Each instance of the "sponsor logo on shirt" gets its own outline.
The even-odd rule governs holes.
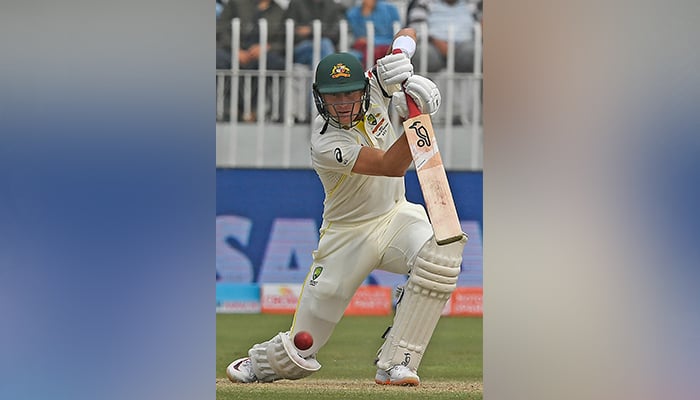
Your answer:
[[[385,118],[381,118],[377,123],[376,121],[376,125],[371,131],[374,136],[378,138],[381,137],[386,134],[387,130],[389,126]],[[378,114],[377,115],[381,117],[381,116],[382,115]]]
[[[343,163],[343,161],[342,152],[340,148],[335,148],[334,153],[336,159],[339,163]]]

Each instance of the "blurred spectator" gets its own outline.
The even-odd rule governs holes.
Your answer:
[[[360,3],[362,1],[360,0],[333,0],[337,3],[338,3],[346,10]]]
[[[313,59],[313,37],[312,22],[317,19],[321,21],[322,25],[321,36],[321,52],[320,57],[323,58],[328,55],[334,53],[340,37],[339,26],[339,21],[345,14],[345,9],[342,5],[331,0],[290,0],[285,17],[293,20],[295,24],[294,53],[294,62],[311,66]]]
[[[483,23],[483,2],[482,0],[478,0],[475,4],[475,10],[474,14],[475,20],[479,22],[479,23]]]
[[[225,6],[217,22],[217,69],[231,69],[231,21],[235,18],[240,18],[240,38],[239,63],[241,69],[257,69],[260,51],[259,40],[259,19],[263,18],[267,20],[268,28],[268,48],[266,68],[274,70],[284,70],[284,62],[285,35],[284,28],[284,11],[274,0],[229,0]]]
[[[438,72],[446,67],[448,40],[448,26],[454,26],[455,50],[455,72],[473,72],[474,54],[474,36],[473,32],[475,20],[474,13],[476,9],[475,5],[470,3],[466,0],[415,0],[409,7],[407,14],[407,25],[416,29],[418,36],[418,48],[412,60],[417,72],[420,72],[421,52],[420,44],[422,39],[420,27],[420,23],[427,23],[428,33],[428,39],[427,66],[428,72]]]
[[[232,38],[232,21],[235,17],[240,19],[240,48],[238,52],[239,66],[241,70],[255,70],[259,68],[260,46],[260,40],[259,19],[266,19],[268,28],[266,69],[271,70],[284,70],[285,66],[284,54],[285,44],[284,19],[284,11],[274,0],[229,0],[225,5],[217,22],[217,44],[216,69],[230,69],[232,64],[231,44]],[[252,88],[252,104],[254,108],[257,103],[257,86],[256,79],[253,79]],[[225,98],[229,98],[230,88],[228,80],[225,91]],[[243,100],[242,95],[239,91],[239,108],[243,108]],[[245,120],[255,120],[255,115],[245,116]]]
[[[223,10],[224,6],[223,0],[216,0],[216,18],[218,22],[218,20]]]
[[[395,22],[400,22],[400,18],[398,10],[396,6],[383,0],[362,0],[361,3],[351,8],[347,12],[346,17],[354,39],[351,52],[357,56],[364,64],[367,69],[379,58],[385,55],[391,46],[392,40],[394,35],[393,26]],[[366,58],[367,40],[367,33],[366,24],[369,20],[374,23],[374,59],[367,62]]]

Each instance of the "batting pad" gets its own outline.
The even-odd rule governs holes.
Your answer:
[[[404,365],[416,372],[423,355],[441,315],[443,308],[456,286],[462,259],[462,253],[467,240],[466,234],[458,241],[439,247],[433,237],[422,247],[417,256],[409,278],[404,289],[393,323],[380,350],[377,364],[378,368],[386,370],[396,365]]]
[[[252,362],[253,369],[259,381],[264,382],[270,382],[281,379],[287,379],[294,380],[304,378],[319,370],[321,366],[313,356],[306,358],[302,358],[297,352],[289,337],[289,332],[281,332],[268,341],[263,343],[254,345],[249,351],[248,354]]]

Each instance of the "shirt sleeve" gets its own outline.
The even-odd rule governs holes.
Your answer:
[[[311,151],[312,162],[315,168],[331,171],[348,175],[351,173],[362,146],[358,143],[347,133],[343,132],[336,128],[329,127],[328,131],[313,140]]]

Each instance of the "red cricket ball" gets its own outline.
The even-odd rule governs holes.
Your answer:
[[[301,350],[305,350],[309,348],[313,345],[313,337],[309,332],[305,331],[301,331],[296,333],[294,337],[294,344],[297,349]]]

